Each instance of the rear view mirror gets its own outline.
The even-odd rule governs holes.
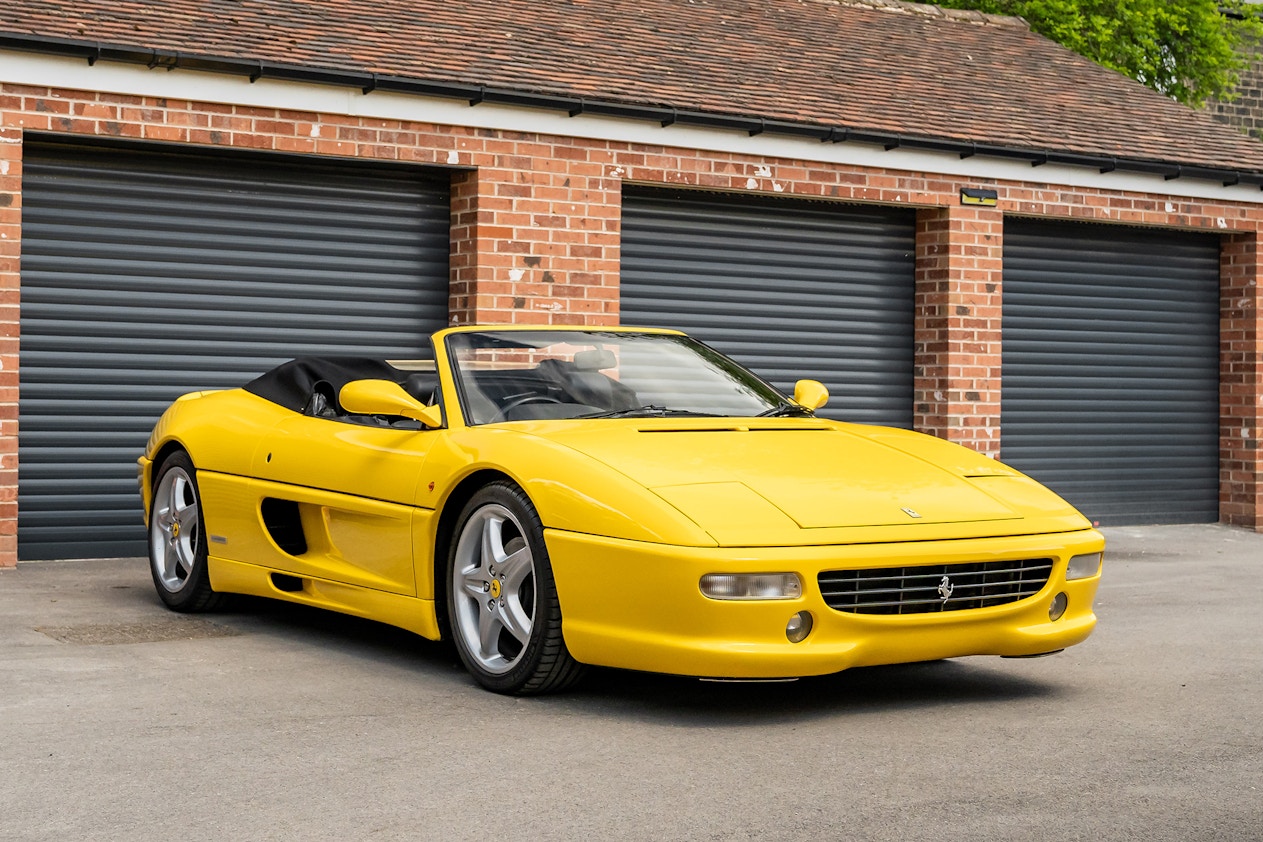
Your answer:
[[[612,369],[617,367],[617,358],[613,352],[603,349],[589,349],[576,352],[573,359],[574,367],[581,371],[596,371]]]
[[[399,384],[385,380],[357,380],[345,384],[338,395],[339,403],[348,412],[361,415],[389,415],[400,416],[418,421],[428,427],[436,428],[442,426],[442,415],[439,405],[425,406],[405,392]]]
[[[827,403],[829,395],[826,387],[818,381],[809,379],[798,380],[795,386],[793,398],[794,402],[803,407],[813,411],[823,406]]]

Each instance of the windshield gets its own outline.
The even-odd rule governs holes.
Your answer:
[[[467,422],[473,424],[532,419],[674,416],[726,416],[749,417],[777,413],[791,406],[778,391],[741,366],[702,344],[680,335],[599,331],[488,331],[450,334],[446,340]]]

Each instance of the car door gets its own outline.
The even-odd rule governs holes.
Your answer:
[[[423,461],[441,430],[362,425],[333,418],[294,415],[274,427],[256,453],[252,473],[259,498],[261,518],[273,541],[283,550],[280,563],[287,572],[408,595],[416,595],[413,549],[414,502]]]

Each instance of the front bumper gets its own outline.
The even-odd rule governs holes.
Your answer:
[[[669,546],[549,530],[545,534],[563,614],[563,633],[569,651],[580,663],[701,677],[774,678],[830,674],[855,666],[901,663],[971,655],[1026,656],[1056,651],[1085,640],[1096,625],[1092,605],[1100,576],[1066,582],[1066,565],[1071,556],[1104,550],[1104,538],[1095,529],[1063,534],[886,544],[764,548],[701,548]],[[1009,604],[962,611],[898,615],[850,614],[828,607],[820,593],[816,575],[821,571],[923,564],[945,564],[1038,557],[1054,559],[1050,579],[1036,595]],[[794,571],[803,579],[803,595],[796,599],[757,601],[719,601],[702,596],[698,582],[706,573],[769,573]],[[803,642],[789,643],[784,630],[791,616],[805,610],[812,614],[813,630]],[[1066,593],[1069,607],[1057,621],[1049,621],[1049,606],[1057,593]]]

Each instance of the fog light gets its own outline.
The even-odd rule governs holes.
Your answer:
[[[798,643],[805,639],[811,632],[813,625],[812,615],[806,611],[801,611],[791,617],[786,626],[786,634],[789,641],[793,643]]]
[[[1056,621],[1065,613],[1068,603],[1067,595],[1063,592],[1059,592],[1053,599],[1049,608],[1049,617],[1050,621]]]
[[[802,595],[802,584],[797,574],[790,573],[738,574],[725,574],[713,573],[704,575],[700,581],[700,590],[707,597],[720,600],[765,600],[796,599]]]
[[[1065,578],[1068,581],[1096,576],[1100,571],[1102,559],[1102,553],[1098,552],[1089,554],[1073,556],[1069,561]]]

